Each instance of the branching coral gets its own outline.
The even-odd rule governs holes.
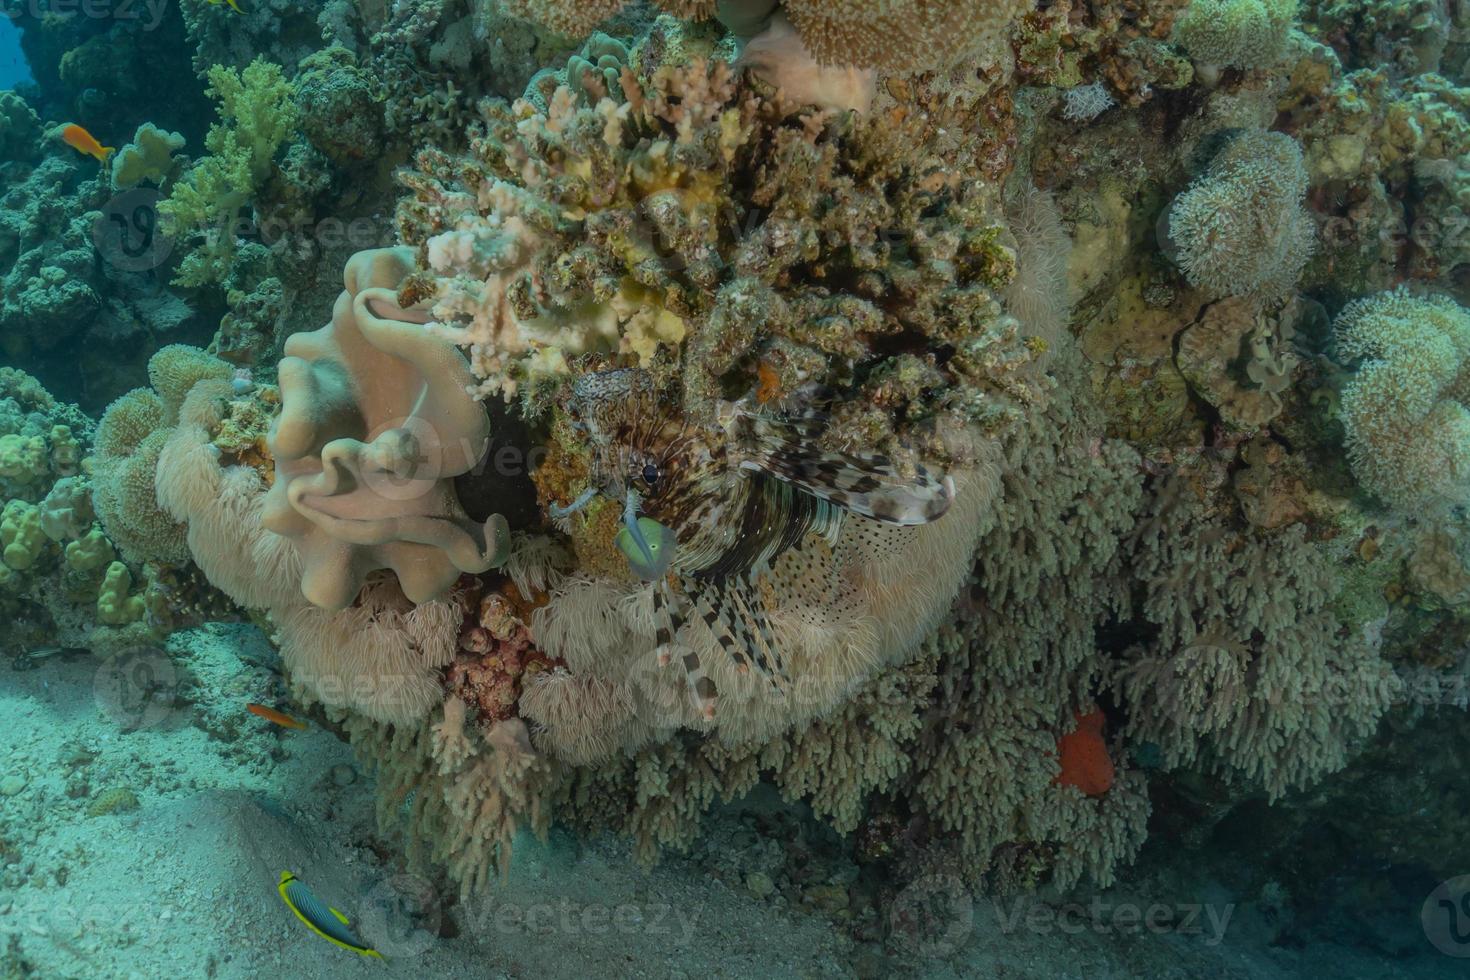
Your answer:
[[[1160,630],[1156,639],[1131,651],[1116,675],[1116,689],[1130,711],[1132,737],[1157,743],[1167,765],[1204,768],[1262,789],[1273,799],[1343,767],[1353,746],[1370,733],[1400,688],[1396,676],[1356,624],[1339,623],[1329,606],[1340,586],[1331,552],[1307,540],[1302,524],[1263,539],[1204,519],[1182,483],[1163,486],[1152,517],[1140,525],[1131,544],[1133,571],[1144,590],[1141,613]]]
[[[1358,300],[1345,308],[1334,323],[1336,357],[1344,363],[1358,362],[1358,369],[1342,390],[1341,414],[1352,471],[1364,488],[1397,507],[1407,509],[1426,507],[1437,510],[1470,502],[1470,313],[1445,297],[1420,297],[1401,289]]]
[[[1013,275],[1014,252],[1000,244],[993,192],[952,166],[937,120],[799,119],[756,96],[718,63],[658,71],[648,84],[624,72],[622,99],[585,107],[567,90],[558,91],[545,115],[526,103],[487,106],[487,130],[466,161],[427,151],[405,180],[415,195],[400,207],[399,227],[433,275],[410,281],[415,298],[431,291],[444,333],[469,349],[480,392],[535,395],[539,386],[569,372],[572,358],[602,351],[648,366],[663,380],[682,362],[683,409],[692,419],[711,420],[722,390],[749,388],[773,374],[777,396],[809,380],[837,380],[850,362],[865,373],[882,367],[890,351],[952,346],[956,353],[928,384],[885,403],[872,431],[842,433],[860,444],[891,449],[893,416],[1003,428],[1039,390],[1029,366],[1036,350],[1003,314],[994,295]],[[979,150],[963,135],[954,158]],[[826,378],[802,374],[808,366],[824,364]],[[965,394],[938,386],[964,380]]]
[[[1315,247],[1315,225],[1302,203],[1308,185],[1300,147],[1286,134],[1269,132],[1240,134],[1215,156],[1205,174],[1177,197],[1168,210],[1165,244],[1191,283],[1214,296],[1254,295],[1266,301],[1280,297],[1294,286]]]
[[[175,281],[188,287],[220,282],[227,276],[235,250],[235,221],[238,213],[270,175],[274,155],[298,122],[292,85],[284,79],[280,67],[258,58],[240,72],[219,64],[209,70],[209,95],[216,101],[222,121],[212,126],[205,140],[209,156],[200,158],[174,186],[169,197],[158,205],[159,214],[168,221],[171,233],[180,238],[203,236],[204,241],[185,257]]]

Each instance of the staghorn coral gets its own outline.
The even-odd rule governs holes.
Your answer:
[[[1359,366],[1342,390],[1341,406],[1344,440],[1355,477],[1364,488],[1397,508],[1438,510],[1470,502],[1470,313],[1446,297],[1419,297],[1403,288],[1354,301],[1341,312],[1333,325],[1335,357],[1345,364],[1357,362]]]
[[[1244,133],[1231,140],[1211,162],[1206,172],[1174,200],[1168,210],[1163,243],[1191,284],[1216,297],[1254,295],[1265,302],[1282,296],[1294,286],[1315,247],[1315,225],[1302,203],[1308,185],[1300,147],[1292,138],[1282,133]]]
[[[488,448],[489,424],[485,411],[465,394],[472,380],[458,351],[422,326],[423,314],[398,306],[394,290],[410,269],[407,249],[359,252],[344,269],[344,288],[327,327],[290,337],[279,369],[282,407],[268,440],[276,472],[262,518],[265,528],[292,539],[304,562],[303,593],[315,605],[338,610],[350,604],[371,571],[392,568],[411,601],[426,602],[443,593],[462,572],[483,572],[504,560],[508,545],[506,520],[497,514],[481,523],[466,518],[450,482],[476,465]]]

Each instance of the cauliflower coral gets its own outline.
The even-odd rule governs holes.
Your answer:
[[[1294,286],[1315,247],[1315,226],[1303,203],[1308,183],[1301,148],[1291,137],[1274,131],[1239,134],[1216,156],[1205,173],[1175,199],[1169,210],[1163,244],[1183,271],[1190,284],[1216,297],[1253,295],[1265,301],[1283,297]]]
[[[1335,322],[1336,355],[1342,362],[1360,361],[1359,369],[1342,391],[1341,410],[1345,441],[1354,475],[1365,489],[1400,508],[1439,507],[1470,503],[1470,335],[1470,312],[1445,297],[1418,297],[1401,288],[1356,301],[1344,309]]]

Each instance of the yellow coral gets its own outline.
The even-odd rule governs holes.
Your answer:
[[[64,559],[69,567],[78,571],[90,571],[107,566],[115,561],[116,555],[111,543],[100,528],[94,527],[81,538],[67,544],[64,550]]]
[[[98,621],[104,625],[119,626],[138,621],[146,609],[142,596],[128,596],[132,583],[132,575],[122,562],[113,561],[108,567],[98,595],[97,606]]]
[[[29,569],[41,554],[47,540],[42,529],[40,509],[35,505],[18,499],[9,501],[0,517],[0,553],[6,566],[15,570]]]
[[[31,483],[48,471],[46,442],[43,437],[8,434],[0,438],[0,477],[21,484]]]

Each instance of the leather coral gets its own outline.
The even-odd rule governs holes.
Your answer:
[[[279,370],[282,409],[267,439],[277,472],[263,509],[263,526],[292,540],[304,566],[300,591],[311,603],[331,610],[351,605],[372,571],[391,569],[408,599],[418,604],[438,597],[463,573],[482,573],[502,562],[510,546],[507,521],[497,513],[480,524],[467,517],[454,491],[453,479],[474,469],[488,451],[490,428],[486,410],[466,392],[473,379],[463,356],[450,342],[423,328],[428,314],[399,305],[395,290],[413,269],[411,249],[397,248],[359,252],[348,263],[330,324],[288,338]]]

